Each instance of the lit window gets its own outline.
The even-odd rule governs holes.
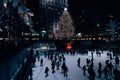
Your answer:
[[[47,49],[47,46],[42,46],[42,48],[43,50]]]

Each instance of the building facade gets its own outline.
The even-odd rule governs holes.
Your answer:
[[[27,4],[32,11],[34,11],[35,15],[34,17],[35,19],[34,18],[35,27],[38,33],[39,32],[42,38],[42,34],[43,30],[46,31],[46,38],[54,38],[54,35],[55,31],[58,27],[58,22],[59,18],[64,10],[65,7],[68,7],[68,1],[66,0],[35,0],[37,1],[28,0],[27,3]],[[37,5],[39,6],[36,6]],[[36,8],[33,8],[34,7]]]
[[[47,31],[48,37],[48,38],[52,39],[50,38],[54,38],[55,32],[56,31],[58,27],[58,23],[59,19],[62,14],[62,12],[63,12],[65,7],[69,7],[68,6],[67,0],[40,0],[40,6],[41,4],[40,9],[41,7],[44,8],[45,12],[45,20],[44,18],[45,22],[44,20],[45,24],[45,25],[41,27],[45,27],[46,31]],[[43,18],[39,19],[42,20],[42,19]]]

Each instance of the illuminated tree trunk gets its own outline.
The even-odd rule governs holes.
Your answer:
[[[66,39],[70,40],[74,35],[74,30],[73,23],[68,11],[64,11],[60,18],[59,22],[58,23],[58,29],[56,31],[56,37],[55,35],[56,39]]]

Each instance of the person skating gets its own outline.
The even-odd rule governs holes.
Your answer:
[[[36,51],[36,55],[38,62],[40,58],[39,51]]]
[[[53,60],[51,65],[52,67],[52,73],[56,72],[55,71],[55,61]]]
[[[98,67],[98,77],[101,78],[102,72],[102,66],[101,62],[99,62]]]
[[[40,57],[41,56],[37,56],[38,61],[39,61]]]
[[[63,73],[64,76],[67,76],[68,68],[64,62],[61,67],[62,68],[61,71],[61,75]]]
[[[78,58],[77,62],[77,66],[80,67],[80,58]]]
[[[93,68],[93,64],[89,64],[91,65],[88,67],[89,79],[91,80],[95,80],[95,74],[96,76],[94,69]]]
[[[61,67],[61,74],[65,72],[64,71],[65,63],[63,63]]]
[[[86,65],[84,65],[82,69],[83,69],[83,75],[86,76]]]
[[[108,65],[109,73],[112,74],[113,72],[114,67],[111,61]]]
[[[119,80],[120,78],[120,71],[116,68],[118,67],[116,67],[113,72],[114,76],[114,80]]]
[[[33,66],[35,66],[36,58],[34,55],[32,58],[32,62]]]
[[[91,71],[91,79],[89,80],[95,80],[95,79],[96,74],[93,68]]]
[[[119,63],[119,58],[120,57],[116,56],[115,61],[115,66],[118,67]]]
[[[58,59],[56,63],[57,70],[59,70],[60,62]]]
[[[41,59],[40,62],[40,66],[43,66],[43,59]]]
[[[98,64],[100,71],[102,69],[102,65],[100,61],[99,64],[99,66]]]
[[[67,71],[68,73],[68,68],[65,64],[64,69],[64,76],[68,77],[66,76],[68,76]]]
[[[101,57],[101,52],[98,53],[99,57]]]
[[[108,67],[106,65],[104,69],[103,68],[104,75],[106,80],[108,79]]]
[[[101,68],[99,68],[98,71],[98,77],[101,78],[102,72]]]
[[[90,61],[87,57],[86,62],[87,66],[89,66]]]
[[[63,55],[63,63],[67,62],[66,61],[65,57]]]
[[[49,76],[48,75],[49,69],[47,66],[45,69],[45,77]]]
[[[110,60],[112,60],[112,55],[110,51]]]
[[[29,76],[30,74],[30,80],[32,80],[32,74],[33,76],[32,67],[30,67]]]

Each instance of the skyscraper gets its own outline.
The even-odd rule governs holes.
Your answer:
[[[43,29],[44,30],[47,32],[46,35],[47,33],[46,37],[49,38],[53,38],[54,36],[54,31],[58,26],[58,22],[59,18],[64,10],[65,7],[68,7],[68,3],[67,0],[42,0],[36,1],[38,0],[34,1],[31,0],[30,2],[29,0],[26,2],[29,4],[27,4],[31,10],[33,10],[35,12],[35,16],[34,19],[35,17],[34,21],[36,22],[33,22],[37,25],[35,26],[36,30],[40,33]]]

